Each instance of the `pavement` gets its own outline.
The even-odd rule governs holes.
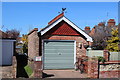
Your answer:
[[[71,70],[43,70],[43,74],[44,72],[43,77],[44,78],[87,78],[87,74],[83,73],[82,75],[79,71]]]
[[[12,74],[12,66],[3,66],[1,67],[0,65],[0,77],[5,78],[12,78],[13,77]]]

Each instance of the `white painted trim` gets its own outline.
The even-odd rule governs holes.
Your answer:
[[[65,17],[63,17],[63,20],[69,24],[76,30],[80,33],[84,35],[87,39],[87,41],[93,42],[91,37],[79,28],[69,20]]]
[[[73,63],[74,67],[75,70],[76,64],[75,66],[76,61],[76,41],[74,40],[42,40],[42,45],[43,43],[42,48],[42,66],[43,64],[42,68],[44,71],[44,42],[47,41],[70,41],[68,42],[73,41],[74,43],[74,65]]]
[[[76,60],[76,41],[74,41],[74,67],[76,70],[76,64],[75,66]]]
[[[13,42],[17,40],[12,40],[0,39],[0,41],[12,41]]]
[[[44,70],[44,40],[42,40],[42,70]]]
[[[12,64],[14,51],[14,43],[12,41],[11,45],[12,43],[12,49],[11,53],[12,51],[11,58],[12,56],[11,62],[11,66]]]
[[[87,34],[79,28],[69,20],[65,17],[64,16],[62,17],[55,22],[45,29],[46,30],[41,31],[41,35],[43,35],[52,28],[56,25],[63,20],[73,27],[73,28],[83,35],[87,38],[87,41],[93,42],[92,38]]]
[[[43,35],[52,28],[57,24],[63,20],[63,17],[58,20],[53,24],[52,24],[43,31],[41,31],[41,35]]]

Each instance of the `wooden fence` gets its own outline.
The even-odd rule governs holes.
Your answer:
[[[120,59],[120,52],[110,52],[110,58],[109,56],[111,62],[112,61],[117,61],[115,60],[119,61]]]
[[[95,57],[100,56],[104,57],[104,50],[89,50],[86,52],[86,56],[91,57]],[[120,52],[109,52],[109,60],[112,61],[120,61]]]

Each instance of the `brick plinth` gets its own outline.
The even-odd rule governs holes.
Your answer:
[[[109,57],[110,55],[108,50],[104,50],[104,54],[103,54],[106,61],[109,61]]]
[[[91,78],[98,78],[99,74],[98,76],[98,60],[94,58],[95,59],[91,58],[90,58],[88,62],[88,77]]]
[[[42,78],[42,61],[34,61],[34,78]]]

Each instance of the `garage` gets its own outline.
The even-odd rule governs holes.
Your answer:
[[[75,41],[66,41],[60,40],[56,41],[58,40],[54,41],[52,41],[46,40],[48,41],[44,41],[44,61],[43,59],[44,63],[44,69],[74,69],[74,65],[75,59],[73,58],[77,57],[75,55],[75,50],[73,49],[77,49],[75,47]]]
[[[2,45],[1,48],[2,46],[1,51],[2,49],[2,65],[12,65],[12,59],[14,52],[14,44],[15,40],[6,39],[2,39],[2,41],[0,38],[0,41]]]
[[[86,56],[86,47],[85,49],[84,45],[88,45],[91,46],[92,40],[92,38],[86,33],[76,25],[63,15],[65,14],[63,13],[61,13],[49,22],[47,26],[43,28],[38,32],[38,28],[34,28],[33,30],[29,32],[28,37],[28,56],[32,58],[33,58],[37,56],[41,56],[42,58],[42,69],[74,69],[76,68],[75,64],[79,57],[82,56]]]

